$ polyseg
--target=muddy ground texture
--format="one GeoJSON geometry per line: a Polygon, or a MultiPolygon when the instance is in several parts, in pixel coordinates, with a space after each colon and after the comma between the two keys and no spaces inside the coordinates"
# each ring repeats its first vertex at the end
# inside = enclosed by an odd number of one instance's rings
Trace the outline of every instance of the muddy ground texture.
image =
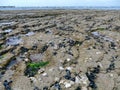
{"type": "Polygon", "coordinates": [[[31,11],[0,11],[0,90],[69,90],[120,90],[120,11],[107,11],[85,10],[49,10],[44,11],[42,10],[38,11],[35,10],[31,11]]]}

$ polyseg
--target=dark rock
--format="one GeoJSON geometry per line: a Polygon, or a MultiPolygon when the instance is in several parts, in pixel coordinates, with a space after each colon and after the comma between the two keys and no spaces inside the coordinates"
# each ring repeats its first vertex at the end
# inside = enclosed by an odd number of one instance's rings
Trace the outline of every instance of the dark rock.
{"type": "Polygon", "coordinates": [[[32,48],[32,50],[36,50],[38,48],[37,45],[33,45],[32,48]]]}
{"type": "Polygon", "coordinates": [[[110,71],[115,69],[115,63],[113,61],[106,70],[107,72],[111,72],[110,71]]]}
{"type": "Polygon", "coordinates": [[[97,88],[97,86],[93,80],[92,83],[91,81],[89,85],[91,88],[95,88],[93,89],[97,88]]]}
{"type": "Polygon", "coordinates": [[[53,52],[53,55],[57,55],[57,52],[53,52]]]}
{"type": "Polygon", "coordinates": [[[29,48],[28,50],[26,47],[21,47],[20,49],[22,54],[23,53],[28,52],[29,48]]]}
{"type": "Polygon", "coordinates": [[[26,76],[31,77],[32,77],[36,74],[38,70],[36,69],[33,70],[32,68],[28,67],[27,67],[24,73],[26,76]]]}
{"type": "Polygon", "coordinates": [[[74,90],[81,90],[81,87],[79,86],[74,90]]]}
{"type": "Polygon", "coordinates": [[[37,87],[34,87],[34,90],[41,90],[37,87]]]}
{"type": "Polygon", "coordinates": [[[74,82],[75,82],[75,77],[72,78],[71,76],[70,80],[74,82]]]}
{"type": "Polygon", "coordinates": [[[90,40],[91,38],[89,36],[85,36],[85,40],[90,40]]]}
{"type": "Polygon", "coordinates": [[[54,87],[58,90],[62,90],[60,84],[57,82],[55,82],[54,87]]]}
{"type": "Polygon", "coordinates": [[[13,82],[11,81],[8,82],[6,79],[3,84],[5,88],[5,90],[11,90],[11,86],[9,85],[13,82]]]}
{"type": "Polygon", "coordinates": [[[98,74],[100,71],[100,67],[99,64],[97,67],[93,67],[95,68],[91,71],[94,73],[98,74]]]}
{"type": "Polygon", "coordinates": [[[46,86],[42,89],[44,90],[48,90],[48,87],[46,86]]]}
{"type": "Polygon", "coordinates": [[[64,76],[66,80],[67,78],[68,80],[71,79],[71,72],[68,70],[66,70],[66,75],[64,76]]]}
{"type": "Polygon", "coordinates": [[[40,53],[44,53],[48,48],[48,45],[46,45],[42,47],[40,51],[40,53]]]}
{"type": "Polygon", "coordinates": [[[75,41],[74,40],[70,40],[68,41],[69,45],[70,46],[74,46],[75,45],[75,41]]]}
{"type": "Polygon", "coordinates": [[[62,43],[59,43],[58,46],[61,48],[66,46],[62,43]]]}
{"type": "Polygon", "coordinates": [[[75,56],[70,52],[68,51],[67,53],[72,56],[75,56]]]}
{"type": "Polygon", "coordinates": [[[89,81],[90,81],[89,86],[90,87],[94,89],[98,87],[97,86],[95,83],[96,75],[95,74],[91,72],[89,74],[87,71],[86,75],[89,81]]]}
{"type": "Polygon", "coordinates": [[[86,76],[87,76],[89,81],[92,82],[94,82],[95,78],[96,80],[96,75],[95,74],[91,72],[89,74],[87,71],[86,76]]]}

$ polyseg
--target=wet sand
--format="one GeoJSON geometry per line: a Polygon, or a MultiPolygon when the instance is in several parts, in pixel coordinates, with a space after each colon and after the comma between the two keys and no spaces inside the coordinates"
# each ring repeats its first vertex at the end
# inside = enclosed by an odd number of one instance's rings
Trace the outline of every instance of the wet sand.
{"type": "Polygon", "coordinates": [[[120,11],[104,10],[103,11],[99,10],[29,10],[24,11],[20,11],[0,11],[0,90],[9,90],[10,87],[13,90],[73,90],[120,90],[120,11]]]}

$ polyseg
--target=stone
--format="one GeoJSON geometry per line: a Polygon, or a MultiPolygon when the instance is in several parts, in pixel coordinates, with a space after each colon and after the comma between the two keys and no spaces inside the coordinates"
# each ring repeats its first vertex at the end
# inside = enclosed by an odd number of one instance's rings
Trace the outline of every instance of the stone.
{"type": "Polygon", "coordinates": [[[41,61],[43,57],[42,54],[32,54],[34,55],[30,55],[31,62],[32,61],[34,62],[41,61]]]}
{"type": "Polygon", "coordinates": [[[65,88],[70,88],[72,86],[71,83],[65,82],[64,83],[65,88]]]}
{"type": "Polygon", "coordinates": [[[37,80],[35,77],[30,77],[30,80],[35,83],[37,80]]]}
{"type": "Polygon", "coordinates": [[[43,73],[42,76],[46,77],[48,74],[47,73],[43,73]]]}
{"type": "Polygon", "coordinates": [[[114,84],[115,84],[114,79],[115,78],[110,77],[109,74],[98,74],[98,77],[96,82],[98,90],[113,90],[114,84]]]}
{"type": "Polygon", "coordinates": [[[59,66],[59,70],[63,71],[65,69],[61,66],[59,66]]]}

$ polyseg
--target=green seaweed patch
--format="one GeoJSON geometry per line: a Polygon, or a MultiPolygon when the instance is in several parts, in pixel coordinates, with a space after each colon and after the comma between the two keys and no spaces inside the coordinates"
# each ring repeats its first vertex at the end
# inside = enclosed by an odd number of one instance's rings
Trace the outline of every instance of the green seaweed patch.
{"type": "Polygon", "coordinates": [[[97,30],[98,30],[102,31],[106,29],[104,28],[97,28],[97,30]]]}
{"type": "Polygon", "coordinates": [[[43,67],[49,64],[49,61],[44,62],[42,61],[40,62],[36,62],[28,63],[28,67],[33,68],[31,69],[36,69],[42,67],[43,67]]]}
{"type": "Polygon", "coordinates": [[[2,49],[2,45],[0,45],[0,49],[2,49]]]}
{"type": "Polygon", "coordinates": [[[40,61],[42,62],[31,62],[27,63],[27,67],[24,73],[26,73],[24,74],[30,77],[31,77],[37,74],[37,73],[39,69],[39,68],[44,67],[49,64],[49,61],[44,61],[46,62],[40,61]]]}

